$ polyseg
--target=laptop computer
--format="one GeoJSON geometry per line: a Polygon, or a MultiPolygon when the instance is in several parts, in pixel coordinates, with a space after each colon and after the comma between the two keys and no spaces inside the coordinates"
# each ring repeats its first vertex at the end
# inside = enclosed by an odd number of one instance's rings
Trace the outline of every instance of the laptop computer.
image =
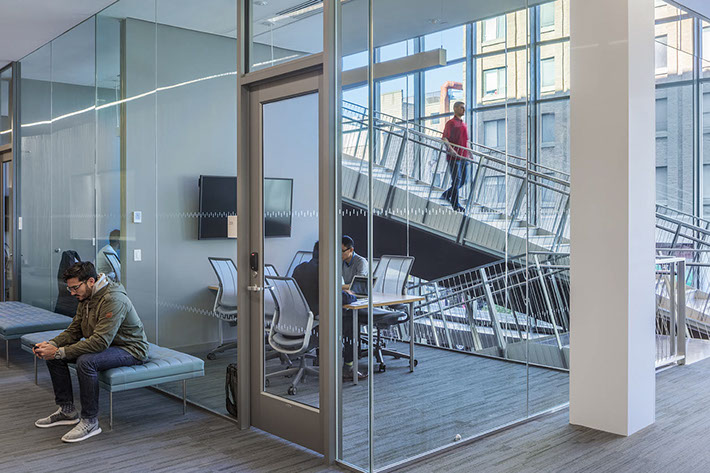
{"type": "MultiPolygon", "coordinates": [[[[356,275],[351,282],[349,289],[356,297],[361,298],[368,298],[368,276],[360,276],[356,275]]],[[[375,285],[377,280],[377,276],[373,276],[373,288],[375,285]]]]}

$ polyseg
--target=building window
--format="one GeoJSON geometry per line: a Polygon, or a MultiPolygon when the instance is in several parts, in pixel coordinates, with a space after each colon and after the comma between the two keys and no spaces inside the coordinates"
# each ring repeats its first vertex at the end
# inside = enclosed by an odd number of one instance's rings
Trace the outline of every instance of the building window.
{"type": "Polygon", "coordinates": [[[498,68],[483,71],[483,94],[485,98],[500,98],[505,96],[505,67],[498,68]]]}
{"type": "Polygon", "coordinates": [[[541,90],[547,90],[554,89],[555,85],[555,57],[543,59],[540,62],[540,70],[541,86],[541,90]]]}
{"type": "Polygon", "coordinates": [[[505,119],[500,119],[498,120],[494,120],[484,121],[483,125],[484,137],[484,145],[490,148],[501,149],[505,148],[505,119]]]}
{"type": "Polygon", "coordinates": [[[705,131],[710,130],[710,92],[705,92],[703,95],[702,123],[702,127],[705,131]]]}
{"type": "Polygon", "coordinates": [[[702,38],[702,53],[701,57],[706,61],[710,61],[710,26],[705,26],[707,27],[703,27],[702,38]]]}
{"type": "Polygon", "coordinates": [[[553,2],[540,5],[540,26],[543,31],[548,30],[554,28],[555,18],[555,3],[553,2]]]}
{"type": "Polygon", "coordinates": [[[656,99],[656,132],[667,132],[668,128],[667,117],[667,101],[666,97],[661,99],[656,99]]]}
{"type": "Polygon", "coordinates": [[[541,144],[546,145],[554,145],[555,141],[555,113],[543,113],[541,117],[541,144]]]}
{"type": "Polygon", "coordinates": [[[656,36],[655,51],[655,61],[656,73],[663,73],[667,72],[667,35],[656,36]]]}
{"type": "Polygon", "coordinates": [[[656,201],[661,204],[667,204],[667,191],[668,179],[667,166],[656,166],[656,201]]]}
{"type": "Polygon", "coordinates": [[[486,43],[490,42],[501,41],[504,39],[505,31],[505,15],[497,17],[488,19],[482,21],[483,35],[483,42],[486,43]]]}

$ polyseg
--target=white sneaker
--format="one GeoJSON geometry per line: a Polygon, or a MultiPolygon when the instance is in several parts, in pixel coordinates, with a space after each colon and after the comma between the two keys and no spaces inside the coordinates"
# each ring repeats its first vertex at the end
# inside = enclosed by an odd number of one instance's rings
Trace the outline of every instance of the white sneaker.
{"type": "Polygon", "coordinates": [[[81,419],[79,423],[70,431],[60,439],[64,442],[71,443],[80,442],[101,433],[102,431],[97,420],[92,422],[87,419],[81,419]]]}
{"type": "Polygon", "coordinates": [[[80,418],[79,414],[76,410],[71,414],[65,414],[60,407],[56,412],[47,417],[40,419],[35,422],[35,425],[40,428],[46,428],[55,426],[66,425],[74,425],[80,422],[80,418]]]}

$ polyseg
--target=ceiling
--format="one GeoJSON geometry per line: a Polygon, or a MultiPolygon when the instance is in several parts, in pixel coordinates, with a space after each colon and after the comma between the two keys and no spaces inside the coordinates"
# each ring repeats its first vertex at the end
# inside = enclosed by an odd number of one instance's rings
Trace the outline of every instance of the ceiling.
{"type": "Polygon", "coordinates": [[[23,57],[99,11],[112,3],[115,0],[0,0],[0,67],[23,57]]]}
{"type": "MultiPolygon", "coordinates": [[[[410,38],[416,34],[427,34],[456,26],[469,21],[490,17],[538,3],[542,0],[376,0],[374,13],[375,23],[374,37],[377,47],[410,38]]],[[[12,60],[18,60],[109,5],[114,0],[0,0],[0,67],[12,60]]],[[[236,38],[236,0],[121,0],[102,11],[99,18],[133,18],[203,32],[236,38]]],[[[317,52],[322,50],[322,2],[302,0],[253,0],[253,33],[256,42],[300,52],[317,52]],[[310,11],[304,14],[282,15],[285,10],[302,10],[311,5],[310,11]]],[[[59,39],[52,50],[53,78],[67,83],[82,84],[94,81],[95,58],[117,58],[118,31],[107,22],[99,23],[96,56],[94,52],[93,19],[59,39]]],[[[367,49],[367,0],[342,0],[342,27],[344,56],[367,49]]],[[[37,64],[23,63],[23,76],[37,78],[49,77],[49,58],[37,57],[37,64]]],[[[100,64],[96,73],[99,83],[112,83],[118,72],[100,64]]],[[[103,60],[106,64],[117,61],[103,60]]]]}

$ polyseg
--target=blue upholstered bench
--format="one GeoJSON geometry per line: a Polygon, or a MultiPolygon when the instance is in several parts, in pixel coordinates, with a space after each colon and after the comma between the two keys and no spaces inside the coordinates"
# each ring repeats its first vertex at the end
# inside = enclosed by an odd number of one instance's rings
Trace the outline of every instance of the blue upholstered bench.
{"type": "MultiPolygon", "coordinates": [[[[204,376],[204,361],[196,357],[149,343],[149,359],[144,364],[127,367],[121,367],[99,372],[99,386],[109,392],[110,414],[110,428],[113,424],[113,393],[175,381],[182,381],[183,401],[183,415],[186,409],[186,383],[188,379],[204,376]]],[[[22,349],[31,353],[33,345],[51,339],[58,335],[62,331],[51,331],[22,335],[21,340],[22,349]]],[[[35,383],[37,383],[37,360],[35,356],[35,383]]],[[[75,372],[75,366],[70,363],[70,369],[75,372]]]]}
{"type": "Polygon", "coordinates": [[[21,338],[25,334],[41,331],[64,329],[68,327],[72,319],[69,317],[52,312],[20,302],[12,301],[0,302],[0,339],[5,341],[5,352],[7,365],[9,368],[9,340],[21,338]]]}

